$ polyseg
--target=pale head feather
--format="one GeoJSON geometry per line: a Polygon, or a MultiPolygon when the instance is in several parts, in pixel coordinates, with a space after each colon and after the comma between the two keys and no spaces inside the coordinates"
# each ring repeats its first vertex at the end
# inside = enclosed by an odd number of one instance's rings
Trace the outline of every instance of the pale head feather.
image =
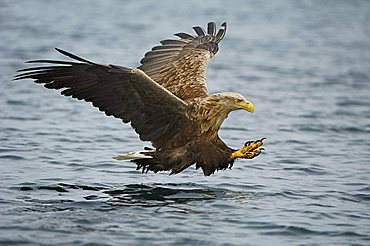
{"type": "Polygon", "coordinates": [[[210,100],[213,101],[217,102],[217,104],[220,104],[225,106],[225,110],[230,109],[228,110],[232,110],[236,109],[236,105],[241,102],[243,101],[247,101],[244,96],[240,95],[239,93],[231,92],[221,92],[223,93],[219,93],[211,95],[209,97],[210,100]]]}
{"type": "Polygon", "coordinates": [[[231,111],[240,109],[244,109],[249,102],[241,95],[237,93],[231,92],[225,92],[206,96],[208,97],[199,98],[195,99],[191,102],[192,106],[195,110],[193,112],[193,116],[199,123],[199,133],[202,134],[206,133],[210,134],[209,137],[215,137],[221,125],[231,111]]]}

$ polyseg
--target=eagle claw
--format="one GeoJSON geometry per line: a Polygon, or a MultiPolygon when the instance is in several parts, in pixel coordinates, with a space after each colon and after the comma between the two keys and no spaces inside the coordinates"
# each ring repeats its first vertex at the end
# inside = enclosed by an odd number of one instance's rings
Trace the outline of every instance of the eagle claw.
{"type": "Polygon", "coordinates": [[[262,148],[258,148],[263,145],[263,141],[267,138],[262,138],[262,139],[254,141],[247,141],[244,145],[244,147],[238,150],[233,152],[229,158],[233,160],[239,158],[248,159],[252,159],[259,155],[260,155],[260,153],[266,149],[262,148]]]}
{"type": "Polygon", "coordinates": [[[253,141],[247,141],[246,143],[245,141],[244,147],[251,145],[251,144],[255,142],[253,141]]]}

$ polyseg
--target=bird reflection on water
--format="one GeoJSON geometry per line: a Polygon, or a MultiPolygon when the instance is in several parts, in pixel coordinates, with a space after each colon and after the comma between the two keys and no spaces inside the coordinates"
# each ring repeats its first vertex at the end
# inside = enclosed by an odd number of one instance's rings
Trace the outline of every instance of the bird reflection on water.
{"type": "Polygon", "coordinates": [[[56,185],[46,186],[24,186],[17,188],[21,191],[25,192],[38,191],[43,193],[48,191],[52,191],[62,193],[72,192],[78,190],[79,196],[82,196],[84,201],[78,199],[72,200],[51,200],[29,199],[27,200],[41,204],[52,204],[59,205],[55,208],[48,207],[53,211],[58,210],[62,211],[71,208],[76,208],[76,202],[80,206],[87,202],[97,202],[95,209],[108,211],[117,209],[117,207],[125,207],[166,208],[174,209],[178,212],[187,213],[209,213],[209,211],[191,209],[195,206],[181,206],[195,202],[227,200],[232,200],[241,203],[252,199],[257,195],[253,192],[237,192],[226,189],[209,187],[192,183],[178,184],[173,183],[163,184],[152,184],[148,185],[140,184],[129,184],[122,187],[110,187],[96,186],[76,185],[60,183],[56,185]],[[62,208],[57,207],[63,204],[62,208]],[[68,204],[72,205],[69,208],[68,204]]]}

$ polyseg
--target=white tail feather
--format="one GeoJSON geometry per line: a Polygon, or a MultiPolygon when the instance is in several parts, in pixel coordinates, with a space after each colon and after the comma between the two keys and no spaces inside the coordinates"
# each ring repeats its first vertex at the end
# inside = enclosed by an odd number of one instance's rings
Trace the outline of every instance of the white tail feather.
{"type": "Polygon", "coordinates": [[[120,155],[114,156],[113,159],[118,160],[132,160],[144,158],[151,158],[151,157],[144,154],[146,152],[150,152],[148,151],[143,150],[141,151],[134,151],[130,152],[120,155]]]}

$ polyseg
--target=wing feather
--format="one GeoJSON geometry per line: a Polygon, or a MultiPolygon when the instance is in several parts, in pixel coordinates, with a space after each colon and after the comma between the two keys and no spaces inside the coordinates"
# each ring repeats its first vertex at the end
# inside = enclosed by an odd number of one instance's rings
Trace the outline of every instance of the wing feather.
{"type": "Polygon", "coordinates": [[[147,52],[141,62],[141,66],[137,67],[142,70],[155,81],[170,91],[175,95],[183,100],[186,100],[198,97],[203,97],[208,95],[205,76],[208,62],[218,51],[218,44],[223,38],[226,32],[226,23],[221,24],[221,29],[216,33],[216,26],[214,22],[210,22],[207,26],[207,32],[201,27],[197,26],[193,27],[196,36],[185,33],[177,33],[174,35],[180,38],[176,40],[168,39],[160,41],[161,45],[153,47],[151,51],[147,52]]]}
{"type": "Polygon", "coordinates": [[[206,35],[205,31],[202,27],[198,26],[197,26],[193,27],[193,28],[197,35],[202,37],[206,35]]]}
{"type": "Polygon", "coordinates": [[[194,39],[195,37],[189,34],[185,33],[181,32],[183,33],[177,33],[173,35],[180,37],[182,39],[194,39]]]}
{"type": "Polygon", "coordinates": [[[224,22],[224,24],[223,22],[221,26],[224,27],[220,29],[216,35],[215,39],[217,43],[218,42],[221,41],[224,37],[225,36],[227,27],[226,22],[224,22]]]}
{"type": "Polygon", "coordinates": [[[143,72],[137,69],[112,65],[105,65],[97,64],[57,48],[57,51],[70,58],[76,61],[38,60],[32,61],[29,63],[42,63],[46,66],[36,66],[19,70],[14,80],[27,79],[33,79],[36,83],[40,83],[49,89],[63,89],[60,94],[89,102],[107,115],[122,119],[125,123],[130,122],[133,127],[143,141],[150,141],[157,147],[162,145],[174,138],[186,125],[191,123],[187,116],[186,112],[187,106],[185,102],[175,96],[169,91],[154,81],[143,72]],[[47,64],[55,64],[53,67],[47,64]]]}
{"type": "Polygon", "coordinates": [[[214,22],[209,22],[207,28],[207,32],[210,36],[214,36],[216,32],[216,26],[214,22]]]}

